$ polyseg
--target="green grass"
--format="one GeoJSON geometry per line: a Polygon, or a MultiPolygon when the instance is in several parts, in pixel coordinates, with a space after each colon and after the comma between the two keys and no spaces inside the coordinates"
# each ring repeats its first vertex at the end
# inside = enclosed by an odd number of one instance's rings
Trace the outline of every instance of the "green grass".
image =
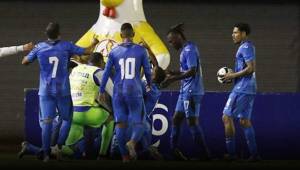
{"type": "Polygon", "coordinates": [[[5,167],[11,169],[19,168],[26,169],[33,168],[46,169],[50,169],[54,170],[59,169],[79,169],[83,170],[90,169],[97,169],[102,170],[111,169],[115,169],[117,168],[121,170],[126,169],[142,169],[140,170],[149,169],[163,169],[167,170],[176,169],[199,169],[197,170],[206,169],[236,169],[274,169],[281,168],[279,169],[295,168],[300,169],[300,161],[296,160],[266,160],[256,163],[238,162],[214,161],[205,162],[197,161],[187,161],[183,162],[173,161],[145,161],[143,160],[125,164],[118,160],[103,160],[99,161],[93,160],[68,160],[60,162],[55,160],[51,160],[47,163],[43,163],[42,161],[38,160],[33,156],[26,156],[22,159],[17,158],[16,154],[4,153],[0,153],[0,168],[5,167]]]}

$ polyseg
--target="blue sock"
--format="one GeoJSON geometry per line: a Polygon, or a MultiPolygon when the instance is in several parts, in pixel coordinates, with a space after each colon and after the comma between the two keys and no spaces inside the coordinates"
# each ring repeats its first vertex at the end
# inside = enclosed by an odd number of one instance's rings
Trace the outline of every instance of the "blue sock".
{"type": "Polygon", "coordinates": [[[235,144],[236,146],[235,142],[235,138],[234,136],[232,137],[226,137],[225,139],[227,151],[230,156],[234,157],[236,153],[236,148],[235,144]]]}
{"type": "Polygon", "coordinates": [[[43,120],[42,133],[42,149],[45,155],[49,155],[50,154],[50,150],[51,136],[52,125],[52,121],[51,119],[49,120],[43,120]]]}
{"type": "Polygon", "coordinates": [[[58,139],[57,144],[60,147],[65,144],[65,142],[68,136],[71,125],[71,120],[65,121],[67,120],[63,120],[60,130],[58,139]]]}
{"type": "Polygon", "coordinates": [[[82,139],[80,140],[76,143],[73,145],[75,145],[74,147],[75,149],[74,154],[74,158],[79,159],[83,156],[82,155],[85,151],[85,140],[82,139]]]}
{"type": "Polygon", "coordinates": [[[243,128],[244,132],[248,147],[250,154],[253,156],[257,155],[257,148],[254,129],[251,125],[251,127],[245,128],[243,128]]]}
{"type": "Polygon", "coordinates": [[[126,136],[127,128],[122,128],[116,127],[116,136],[118,143],[120,152],[122,156],[127,156],[128,154],[128,152],[126,146],[126,136]]]}
{"type": "Polygon", "coordinates": [[[180,126],[174,126],[172,127],[171,136],[171,149],[174,149],[178,147],[178,141],[180,134],[180,126]]]}
{"type": "Polygon", "coordinates": [[[26,145],[26,152],[33,155],[37,155],[39,152],[40,154],[41,148],[29,143],[26,145]]]}
{"type": "Polygon", "coordinates": [[[209,152],[205,139],[203,130],[201,126],[200,125],[196,125],[194,126],[190,126],[189,128],[192,135],[193,139],[195,143],[195,144],[199,145],[206,154],[206,156],[209,156],[210,153],[209,152]]]}
{"type": "Polygon", "coordinates": [[[131,140],[135,141],[136,143],[139,142],[143,135],[144,131],[144,127],[142,123],[134,123],[133,126],[132,131],[131,140]]]}

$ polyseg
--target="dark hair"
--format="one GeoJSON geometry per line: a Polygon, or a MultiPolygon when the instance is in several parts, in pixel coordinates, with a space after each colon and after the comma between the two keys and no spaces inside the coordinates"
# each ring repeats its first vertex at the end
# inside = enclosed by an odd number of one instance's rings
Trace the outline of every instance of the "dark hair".
{"type": "Polygon", "coordinates": [[[57,39],[60,34],[60,28],[59,24],[54,22],[51,22],[47,25],[46,30],[47,31],[45,31],[48,38],[53,39],[57,39]]]}
{"type": "Polygon", "coordinates": [[[102,54],[98,52],[95,52],[91,54],[90,57],[89,62],[94,64],[97,63],[99,63],[102,59],[103,61],[103,55],[102,54]]]}
{"type": "Polygon", "coordinates": [[[167,77],[166,76],[165,72],[161,67],[157,66],[157,70],[156,75],[157,73],[155,80],[156,78],[156,83],[159,84],[163,81],[165,81],[163,80],[167,77]]]}
{"type": "Polygon", "coordinates": [[[129,30],[133,30],[133,28],[131,24],[129,23],[124,23],[123,25],[122,23],[121,30],[122,31],[129,30]]]}
{"type": "Polygon", "coordinates": [[[132,25],[129,23],[124,23],[123,25],[122,23],[121,30],[121,34],[125,37],[123,38],[127,37],[125,38],[132,37],[134,36],[134,31],[132,25]]]}
{"type": "Polygon", "coordinates": [[[250,25],[246,23],[238,23],[233,26],[236,27],[240,30],[238,31],[245,32],[247,36],[248,35],[251,33],[250,25]]]}
{"type": "Polygon", "coordinates": [[[184,32],[184,23],[181,23],[177,24],[173,26],[171,26],[167,33],[167,35],[171,33],[177,34],[182,35],[180,36],[184,39],[186,39],[186,38],[183,32],[184,32]]]}

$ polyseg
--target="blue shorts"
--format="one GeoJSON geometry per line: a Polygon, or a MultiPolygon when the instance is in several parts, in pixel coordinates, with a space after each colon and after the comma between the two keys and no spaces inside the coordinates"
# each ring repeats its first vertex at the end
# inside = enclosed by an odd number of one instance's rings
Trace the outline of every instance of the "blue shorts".
{"type": "Polygon", "coordinates": [[[199,117],[201,101],[203,97],[203,95],[189,95],[183,94],[181,93],[178,98],[176,106],[175,112],[185,113],[185,117],[187,118],[192,117],[199,117]]]}
{"type": "Polygon", "coordinates": [[[54,96],[39,96],[40,112],[41,112],[40,119],[41,120],[47,119],[51,119],[53,120],[56,116],[56,114],[58,111],[60,118],[67,121],[72,119],[73,111],[73,106],[71,96],[60,96],[62,97],[54,96]]]}
{"type": "Polygon", "coordinates": [[[231,117],[236,118],[238,118],[251,119],[251,115],[253,107],[255,96],[256,95],[251,94],[247,94],[241,93],[231,92],[228,99],[223,111],[224,114],[231,117]]]}
{"type": "Polygon", "coordinates": [[[135,97],[137,98],[129,97],[123,97],[119,96],[117,97],[113,97],[113,108],[114,112],[115,122],[129,122],[129,121],[133,123],[142,123],[144,118],[144,101],[142,97],[135,97]]]}

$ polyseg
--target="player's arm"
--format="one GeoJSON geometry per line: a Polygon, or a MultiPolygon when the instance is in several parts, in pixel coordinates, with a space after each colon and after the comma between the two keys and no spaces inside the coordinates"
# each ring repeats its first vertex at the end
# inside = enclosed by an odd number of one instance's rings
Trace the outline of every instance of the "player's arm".
{"type": "Polygon", "coordinates": [[[20,52],[27,51],[28,51],[32,50],[33,46],[34,46],[32,42],[22,45],[18,46],[4,47],[0,48],[0,58],[3,57],[16,54],[20,52]]]}
{"type": "Polygon", "coordinates": [[[142,61],[144,72],[146,79],[148,88],[150,88],[152,83],[151,80],[151,67],[149,62],[148,57],[146,50],[145,51],[143,57],[143,61],[142,61]]]}
{"type": "Polygon", "coordinates": [[[103,75],[101,80],[100,89],[100,101],[105,102],[105,94],[104,94],[107,83],[108,82],[111,71],[113,64],[113,58],[112,53],[110,53],[105,67],[103,75]]]}
{"type": "Polygon", "coordinates": [[[245,76],[252,74],[254,71],[255,73],[255,50],[253,46],[246,46],[242,48],[241,52],[244,60],[246,64],[246,67],[242,70],[238,72],[228,73],[224,76],[224,81],[229,80],[245,76]]]}
{"type": "Polygon", "coordinates": [[[228,73],[225,75],[224,76],[224,80],[226,80],[224,81],[229,80],[245,76],[252,74],[254,71],[255,73],[255,61],[250,61],[246,62],[246,64],[247,66],[242,70],[238,72],[228,73]]]}
{"type": "Polygon", "coordinates": [[[39,49],[38,48],[38,44],[27,56],[23,57],[22,62],[23,65],[28,65],[34,61],[37,57],[37,53],[39,49]]]}
{"type": "Polygon", "coordinates": [[[151,62],[153,65],[155,67],[159,66],[158,63],[158,62],[154,54],[148,45],[144,42],[142,42],[141,45],[145,47],[147,49],[151,62]]]}
{"type": "Polygon", "coordinates": [[[84,55],[88,55],[92,53],[93,53],[93,51],[95,47],[99,42],[99,40],[95,38],[94,38],[91,44],[90,43],[90,47],[89,45],[86,49],[85,47],[84,55]]]}

